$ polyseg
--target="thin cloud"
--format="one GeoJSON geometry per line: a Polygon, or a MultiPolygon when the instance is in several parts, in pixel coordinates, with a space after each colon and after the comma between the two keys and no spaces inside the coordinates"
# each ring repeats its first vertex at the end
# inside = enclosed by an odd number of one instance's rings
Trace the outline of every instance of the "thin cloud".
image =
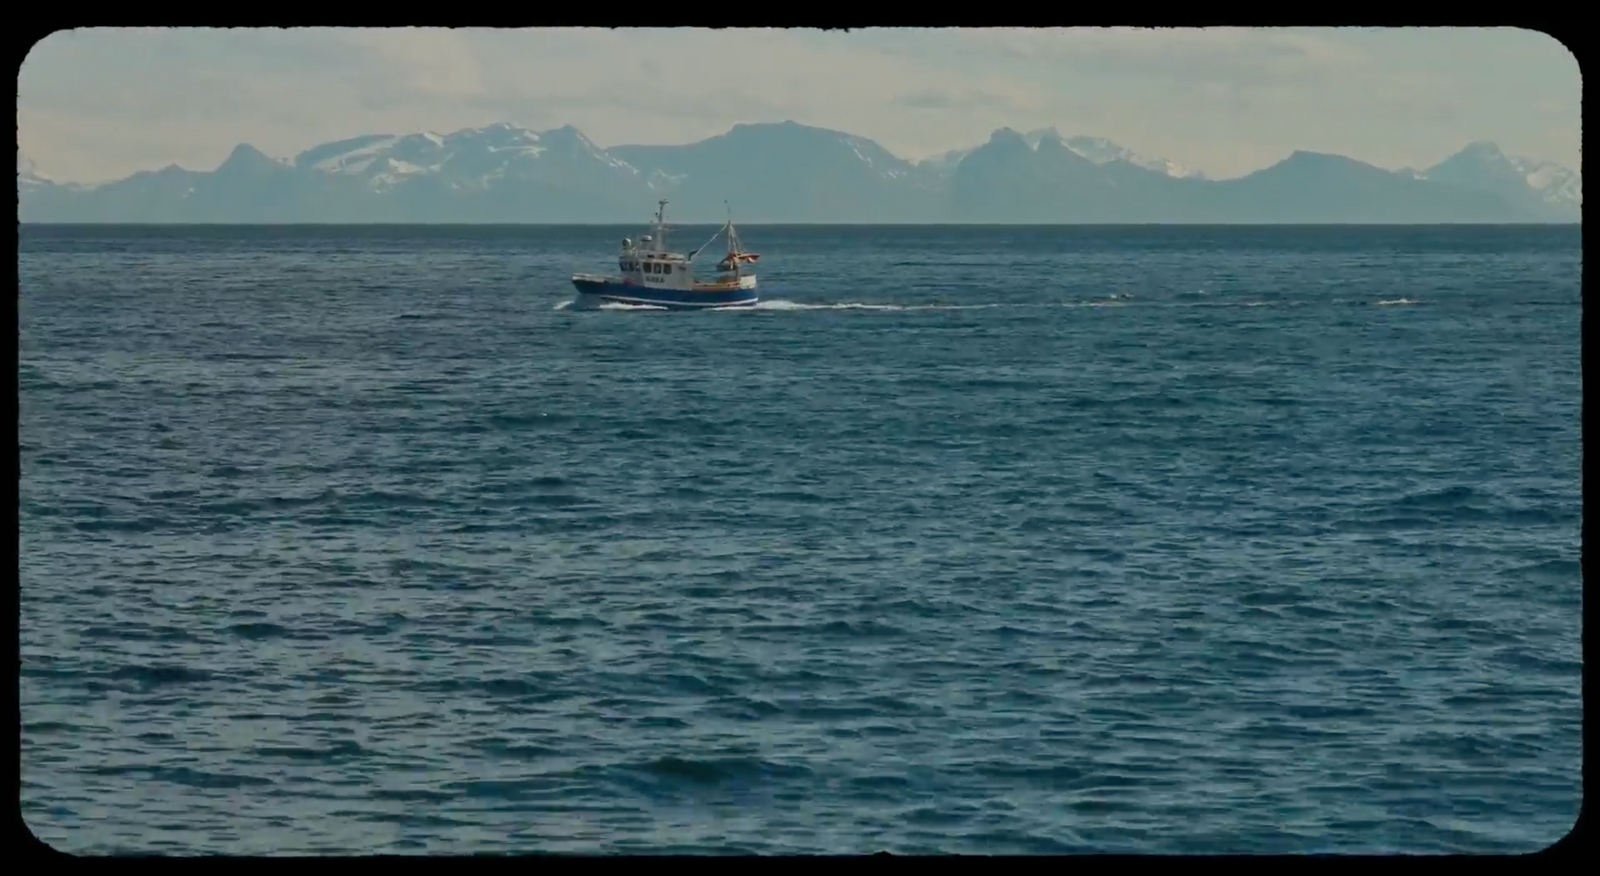
{"type": "Polygon", "coordinates": [[[1219,176],[1247,172],[1300,149],[1340,152],[1385,166],[1427,165],[1475,139],[1493,139],[1510,151],[1577,164],[1582,76],[1569,52],[1546,36],[1512,29],[870,29],[850,32],[789,29],[215,29],[104,29],[61,32],[38,43],[18,73],[19,146],[45,172],[64,179],[102,179],[172,162],[212,168],[241,140],[285,157],[317,143],[379,131],[448,130],[504,120],[541,128],[573,123],[600,144],[684,142],[720,133],[739,122],[793,120],[868,136],[904,157],[918,158],[980,143],[998,126],[1094,135],[1219,176]]]}
{"type": "Polygon", "coordinates": [[[924,90],[895,98],[895,103],[900,106],[912,109],[937,110],[958,110],[971,109],[1010,110],[1015,108],[1015,104],[1008,98],[1002,95],[980,92],[960,92],[953,90],[924,90]]]}

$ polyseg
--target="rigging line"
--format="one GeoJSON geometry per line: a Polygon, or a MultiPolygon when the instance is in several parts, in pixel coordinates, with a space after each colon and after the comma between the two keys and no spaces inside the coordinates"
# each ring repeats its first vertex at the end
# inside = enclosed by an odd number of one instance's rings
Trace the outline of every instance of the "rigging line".
{"type": "Polygon", "coordinates": [[[700,252],[704,250],[722,234],[726,227],[719,229],[700,247],[690,252],[689,255],[691,259],[700,252]]]}

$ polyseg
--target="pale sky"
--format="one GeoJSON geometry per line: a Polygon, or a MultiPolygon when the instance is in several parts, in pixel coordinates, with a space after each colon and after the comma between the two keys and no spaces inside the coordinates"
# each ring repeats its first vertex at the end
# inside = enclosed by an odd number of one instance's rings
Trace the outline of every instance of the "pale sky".
{"type": "Polygon", "coordinates": [[[367,133],[444,132],[503,120],[539,130],[573,123],[599,144],[687,142],[724,132],[735,123],[792,120],[862,135],[911,160],[982,143],[1000,126],[1106,137],[1148,157],[1161,157],[1217,177],[1236,176],[1274,163],[1297,149],[1338,153],[1388,168],[1431,166],[1473,140],[1493,140],[1509,153],[1580,167],[1581,72],[1573,55],[1551,36],[1519,29],[872,29],[863,31],[639,29],[90,29],[54,33],[35,46],[18,73],[18,136],[21,153],[54,179],[93,182],[172,164],[211,170],[241,141],[283,158],[319,143],[367,133]]]}

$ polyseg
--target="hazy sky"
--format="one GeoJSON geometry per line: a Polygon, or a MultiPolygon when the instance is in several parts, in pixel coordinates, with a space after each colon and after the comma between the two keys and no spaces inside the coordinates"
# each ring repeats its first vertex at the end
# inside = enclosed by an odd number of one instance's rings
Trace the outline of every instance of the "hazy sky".
{"type": "Polygon", "coordinates": [[[453,130],[502,120],[540,129],[573,123],[599,144],[685,142],[721,133],[737,122],[792,120],[868,136],[902,157],[918,158],[983,142],[999,126],[1103,136],[1151,157],[1163,157],[1218,177],[1236,175],[1269,165],[1296,149],[1335,152],[1390,168],[1431,165],[1473,140],[1494,140],[1508,152],[1579,167],[1581,74],[1573,55],[1551,36],[1513,29],[1186,29],[780,30],[102,29],[57,32],[36,45],[19,70],[18,145],[43,173],[62,180],[97,181],[175,163],[195,169],[213,169],[241,140],[285,158],[316,143],[367,133],[453,130]]]}

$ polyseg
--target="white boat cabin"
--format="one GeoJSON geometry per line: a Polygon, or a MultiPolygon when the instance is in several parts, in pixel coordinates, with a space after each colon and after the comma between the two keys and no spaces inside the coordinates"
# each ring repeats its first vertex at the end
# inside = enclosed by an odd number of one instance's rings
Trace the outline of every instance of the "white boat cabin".
{"type": "Polygon", "coordinates": [[[645,235],[637,245],[630,239],[624,239],[618,263],[624,282],[654,287],[681,289],[691,289],[694,284],[689,257],[685,254],[668,252],[656,249],[651,235],[645,235]]]}
{"type": "Polygon", "coordinates": [[[754,288],[756,280],[755,275],[741,270],[743,265],[755,261],[759,256],[741,252],[731,222],[717,233],[729,232],[729,255],[718,264],[719,275],[713,279],[695,279],[690,261],[700,250],[688,254],[667,251],[665,239],[667,228],[663,215],[668,200],[659,201],[659,207],[651,234],[646,234],[637,242],[629,238],[623,238],[618,264],[623,284],[678,290],[710,290],[730,288],[754,288]]]}

